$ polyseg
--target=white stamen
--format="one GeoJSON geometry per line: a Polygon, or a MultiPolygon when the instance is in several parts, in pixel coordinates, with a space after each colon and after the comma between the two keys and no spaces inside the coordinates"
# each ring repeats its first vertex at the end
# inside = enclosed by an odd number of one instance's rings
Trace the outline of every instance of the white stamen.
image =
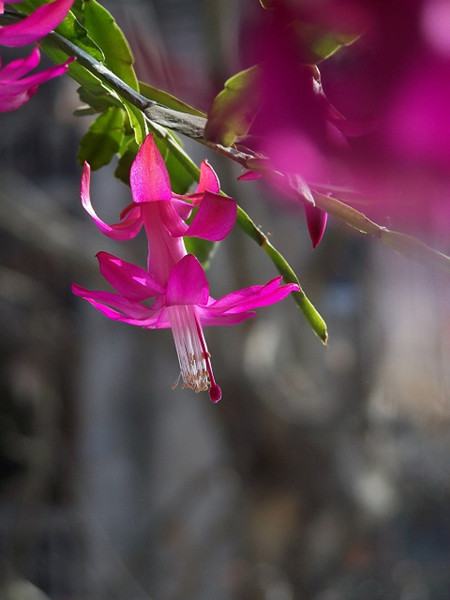
{"type": "Polygon", "coordinates": [[[201,329],[193,306],[180,305],[168,308],[168,312],[181,371],[181,376],[183,380],[183,386],[197,392],[207,391],[211,387],[209,355],[205,345],[204,341],[200,336],[201,329]]]}

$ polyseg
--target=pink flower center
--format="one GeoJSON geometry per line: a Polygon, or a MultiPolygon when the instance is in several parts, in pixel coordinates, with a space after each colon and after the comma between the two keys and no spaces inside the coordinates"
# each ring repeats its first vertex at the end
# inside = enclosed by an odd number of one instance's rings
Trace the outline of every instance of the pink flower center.
{"type": "Polygon", "coordinates": [[[209,390],[211,400],[216,403],[221,399],[222,393],[214,378],[209,354],[201,326],[196,313],[195,306],[181,305],[167,308],[180,367],[181,375],[183,382],[183,387],[191,389],[197,393],[209,390]]]}

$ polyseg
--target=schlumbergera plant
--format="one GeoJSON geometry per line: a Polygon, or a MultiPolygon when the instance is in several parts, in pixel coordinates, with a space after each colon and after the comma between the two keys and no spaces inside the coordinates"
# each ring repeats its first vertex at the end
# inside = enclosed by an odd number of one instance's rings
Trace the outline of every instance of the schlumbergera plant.
{"type": "Polygon", "coordinates": [[[236,324],[255,316],[255,310],[291,296],[320,340],[327,344],[327,325],[307,296],[293,268],[234,198],[227,196],[213,167],[205,160],[198,167],[186,153],[177,134],[182,134],[242,166],[240,181],[260,179],[273,188],[280,200],[303,207],[313,248],[321,242],[330,215],[362,233],[374,236],[403,254],[450,271],[450,257],[410,235],[387,228],[384,223],[398,222],[423,233],[448,230],[450,187],[450,6],[447,0],[250,0],[242,31],[242,69],[227,80],[206,113],[167,92],[137,78],[129,43],[110,13],[96,0],[0,0],[0,46],[16,48],[38,43],[28,56],[0,66],[0,112],[14,111],[31,98],[41,83],[65,73],[77,81],[83,106],[76,115],[97,115],[80,144],[82,206],[102,234],[125,243],[143,230],[149,243],[145,269],[101,250],[97,255],[101,274],[115,291],[92,291],[75,284],[72,291],[109,318],[146,329],[171,328],[178,356],[183,385],[197,392],[207,391],[215,403],[223,394],[215,379],[203,327],[236,324]],[[210,263],[214,247],[228,236],[235,224],[264,251],[280,274],[268,282],[233,291],[218,299],[211,296],[205,269],[210,263]],[[105,223],[96,213],[90,199],[90,172],[110,163],[117,156],[116,177],[131,187],[131,203],[123,209],[116,224],[105,223]],[[29,76],[39,63],[41,49],[56,65],[29,76]],[[354,208],[363,201],[367,215],[354,208]]]}

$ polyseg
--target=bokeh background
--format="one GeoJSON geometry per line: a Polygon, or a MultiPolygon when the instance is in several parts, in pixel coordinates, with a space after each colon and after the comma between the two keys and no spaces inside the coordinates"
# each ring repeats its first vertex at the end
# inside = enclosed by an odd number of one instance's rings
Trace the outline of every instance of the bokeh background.
{"type": "MultiPolygon", "coordinates": [[[[326,349],[319,345],[291,301],[261,311],[258,320],[232,328],[206,331],[216,373],[225,394],[222,403],[213,407],[206,396],[172,389],[179,372],[170,332],[148,332],[109,321],[70,294],[72,280],[92,288],[101,286],[94,255],[101,248],[144,264],[143,239],[123,245],[103,238],[81,210],[78,196],[80,169],[75,160],[78,142],[90,121],[71,115],[79,103],[75,84],[67,78],[46,84],[22,110],[0,116],[0,599],[9,600],[447,600],[450,596],[450,337],[449,278],[408,260],[333,221],[320,248],[312,252],[301,213],[285,209],[258,183],[237,183],[235,167],[210,154],[225,189],[240,201],[292,262],[310,295],[328,321],[331,341],[326,349]]],[[[126,31],[136,52],[138,76],[204,108],[238,64],[241,24],[251,16],[257,2],[198,0],[104,1],[126,31]]],[[[217,251],[209,275],[214,295],[274,277],[273,265],[238,229],[217,251]]],[[[127,188],[112,177],[112,166],[94,174],[93,199],[102,215],[113,220],[130,197],[127,188]]],[[[205,149],[186,140],[186,148],[198,162],[205,157],[205,149]]]]}

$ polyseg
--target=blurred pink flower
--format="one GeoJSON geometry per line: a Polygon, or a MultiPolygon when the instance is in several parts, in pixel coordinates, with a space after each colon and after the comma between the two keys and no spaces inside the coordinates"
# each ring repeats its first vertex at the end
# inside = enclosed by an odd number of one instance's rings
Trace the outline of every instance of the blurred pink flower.
{"type": "Polygon", "coordinates": [[[71,60],[61,65],[51,67],[33,75],[27,75],[30,71],[37,67],[40,61],[40,54],[39,49],[35,48],[30,55],[22,59],[17,59],[2,67],[0,61],[0,112],[7,112],[16,110],[25,103],[37,92],[39,85],[51,79],[59,76],[65,73],[71,60]]]}
{"type": "Polygon", "coordinates": [[[131,168],[130,179],[133,202],[124,212],[121,223],[108,225],[99,219],[92,207],[89,196],[89,165],[85,164],[82,177],[81,194],[83,206],[99,229],[106,235],[115,239],[131,239],[144,226],[148,240],[149,250],[147,271],[106,253],[99,253],[98,257],[102,274],[118,293],[90,291],[75,285],[72,290],[110,318],[146,328],[171,328],[178,356],[184,386],[198,392],[208,390],[212,401],[217,402],[221,397],[221,391],[214,378],[209,354],[201,325],[232,325],[254,316],[254,309],[280,301],[299,287],[294,284],[282,285],[280,276],[262,286],[254,286],[236,291],[216,301],[209,294],[209,286],[202,267],[195,257],[187,254],[182,235],[189,235],[210,240],[221,240],[232,230],[236,216],[236,205],[234,201],[219,194],[220,185],[212,167],[203,161],[200,180],[195,194],[184,196],[175,195],[171,190],[167,169],[152,136],[148,136],[141,147],[131,168]],[[185,221],[194,207],[199,207],[189,226],[185,221]],[[144,302],[152,300],[150,306],[144,302]]]}
{"type": "Polygon", "coordinates": [[[273,10],[261,11],[262,22],[254,28],[252,42],[253,60],[261,64],[261,81],[257,92],[261,97],[261,108],[249,138],[259,140],[253,147],[270,156],[274,168],[289,174],[298,173],[313,189],[318,185],[322,191],[338,186],[351,189],[366,201],[365,212],[378,217],[406,223],[415,228],[448,227],[450,208],[450,52],[450,8],[447,0],[301,0],[274,0],[273,10]],[[320,64],[321,78],[307,65],[311,50],[299,32],[314,28],[332,35],[361,34],[357,41],[320,64]]]}
{"type": "MultiPolygon", "coordinates": [[[[75,0],[54,0],[53,2],[45,4],[37,8],[34,12],[27,16],[17,23],[0,27],[0,45],[11,47],[17,47],[31,44],[44,37],[58,26],[66,16],[75,0]]],[[[17,3],[17,0],[7,0],[4,2],[0,2],[0,13],[2,13],[4,8],[4,4],[13,3],[17,3]]]]}

